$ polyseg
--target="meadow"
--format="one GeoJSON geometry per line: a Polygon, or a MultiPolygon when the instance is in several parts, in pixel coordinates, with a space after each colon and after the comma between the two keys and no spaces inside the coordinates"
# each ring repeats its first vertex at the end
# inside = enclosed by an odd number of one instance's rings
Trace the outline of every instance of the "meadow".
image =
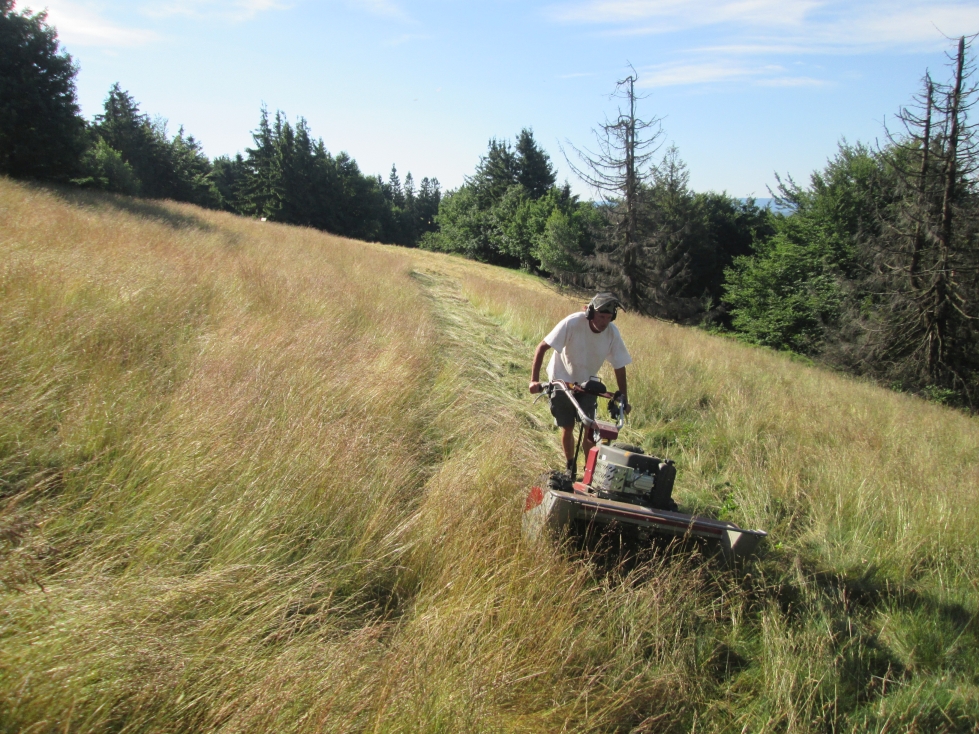
{"type": "Polygon", "coordinates": [[[976,732],[979,728],[979,424],[976,418],[698,330],[623,313],[617,321],[635,360],[629,371],[632,412],[624,437],[678,464],[676,499],[683,508],[770,532],[756,559],[732,569],[697,551],[668,549],[622,563],[520,538],[522,500],[537,475],[563,463],[547,409],[526,392],[533,347],[558,319],[581,307],[582,299],[528,275],[441,255],[356,241],[183,205],[0,181],[0,732],[976,732]]]}

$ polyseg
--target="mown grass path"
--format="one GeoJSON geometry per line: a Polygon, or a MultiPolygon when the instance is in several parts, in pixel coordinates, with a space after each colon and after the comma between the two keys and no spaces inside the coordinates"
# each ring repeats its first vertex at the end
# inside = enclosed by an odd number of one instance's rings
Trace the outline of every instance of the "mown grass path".
{"type": "Polygon", "coordinates": [[[535,402],[528,390],[531,357],[526,343],[510,333],[501,321],[477,310],[464,294],[460,282],[449,274],[432,270],[414,270],[411,275],[418,281],[431,305],[439,334],[440,358],[461,370],[457,377],[462,388],[461,399],[475,415],[486,415],[486,431],[502,430],[503,426],[496,423],[493,416],[501,410],[528,428],[511,437],[514,442],[529,441],[541,452],[555,448],[549,435],[550,429],[549,412],[540,409],[541,401],[535,402]]]}

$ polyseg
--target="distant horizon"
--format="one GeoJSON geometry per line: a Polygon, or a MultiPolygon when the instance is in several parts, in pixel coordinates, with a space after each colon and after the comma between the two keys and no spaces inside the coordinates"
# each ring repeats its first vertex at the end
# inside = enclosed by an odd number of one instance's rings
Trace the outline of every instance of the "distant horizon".
{"type": "Polygon", "coordinates": [[[417,1],[206,0],[122,3],[117,0],[50,0],[44,3],[62,44],[79,65],[78,100],[86,119],[98,114],[110,86],[117,81],[149,116],[167,118],[171,135],[182,125],[210,158],[245,152],[263,106],[286,113],[291,122],[303,116],[332,153],[347,152],[366,174],[386,177],[393,163],[404,176],[438,178],[444,190],[457,188],[474,170],[490,139],[512,139],[527,126],[555,164],[559,183],[568,182],[577,194],[592,198],[562,157],[561,148],[593,146],[592,129],[616,111],[609,97],[617,82],[635,68],[643,95],[640,115],[663,118],[664,145],[676,145],[689,170],[691,189],[765,198],[777,172],[805,182],[834,155],[841,140],[871,143],[884,138],[884,121],[910,103],[926,70],[944,80],[948,38],[979,31],[979,5],[959,1],[867,0],[846,5],[835,0],[761,0],[749,7],[731,0],[703,0],[667,5],[651,0],[560,0],[524,4],[508,1],[489,7],[417,1]]]}

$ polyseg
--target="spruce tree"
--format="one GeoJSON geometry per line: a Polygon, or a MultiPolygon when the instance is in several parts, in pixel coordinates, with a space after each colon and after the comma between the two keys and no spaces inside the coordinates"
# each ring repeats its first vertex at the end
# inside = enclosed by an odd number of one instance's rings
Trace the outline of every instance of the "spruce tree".
{"type": "Polygon", "coordinates": [[[392,164],[385,193],[395,207],[404,208],[404,194],[400,178],[397,170],[396,165],[392,164]]]}
{"type": "Polygon", "coordinates": [[[533,131],[525,127],[519,134],[516,144],[517,170],[517,183],[521,184],[532,199],[540,199],[555,185],[556,175],[549,157],[546,152],[539,148],[533,136],[533,131]]]}
{"type": "Polygon", "coordinates": [[[506,140],[500,141],[494,138],[489,141],[489,148],[486,155],[481,158],[473,176],[466,179],[466,183],[473,188],[480,209],[488,209],[501,201],[509,188],[518,183],[519,173],[518,159],[511,146],[510,142],[506,140]]]}
{"type": "Polygon", "coordinates": [[[277,138],[281,125],[281,116],[277,112],[275,129],[270,125],[267,107],[262,105],[258,129],[252,132],[255,147],[246,149],[245,172],[236,195],[239,210],[244,214],[259,218],[275,219],[281,207],[282,187],[282,171],[277,144],[277,138]]]}
{"type": "Polygon", "coordinates": [[[78,172],[80,156],[85,148],[85,122],[80,116],[76,99],[75,80],[77,70],[69,54],[60,50],[56,30],[46,23],[46,13],[13,12],[13,0],[0,0],[0,173],[18,177],[65,180],[78,172]]]}
{"type": "Polygon", "coordinates": [[[237,153],[233,159],[227,156],[221,156],[215,159],[212,164],[212,170],[210,176],[219,194],[220,207],[229,211],[240,213],[238,205],[238,193],[242,185],[245,174],[245,162],[241,154],[237,153]]]}
{"type": "Polygon", "coordinates": [[[168,194],[171,198],[209,208],[217,208],[221,206],[221,197],[212,177],[212,165],[203,151],[199,142],[191,135],[185,135],[183,127],[180,127],[177,134],[169,144],[169,160],[171,165],[173,182],[172,189],[168,194]]]}

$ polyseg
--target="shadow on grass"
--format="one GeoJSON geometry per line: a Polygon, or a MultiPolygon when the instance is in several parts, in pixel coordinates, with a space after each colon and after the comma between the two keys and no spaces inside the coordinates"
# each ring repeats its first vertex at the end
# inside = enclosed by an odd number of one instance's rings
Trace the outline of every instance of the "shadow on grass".
{"type": "Polygon", "coordinates": [[[196,229],[204,231],[212,231],[216,229],[213,225],[196,216],[173,211],[157,200],[144,199],[58,184],[34,182],[23,182],[28,188],[52,194],[68,205],[98,210],[114,210],[140,218],[155,221],[176,229],[196,229]]]}
{"type": "MultiPolygon", "coordinates": [[[[962,603],[894,582],[881,569],[871,568],[855,573],[822,570],[812,563],[796,561],[770,548],[732,568],[708,544],[650,538],[641,544],[619,532],[583,527],[566,539],[563,548],[570,558],[587,565],[596,583],[656,584],[663,569],[671,568],[689,581],[690,593],[703,593],[706,598],[733,601],[746,618],[759,623],[774,613],[784,627],[774,635],[789,649],[787,674],[794,675],[832,710],[816,707],[811,710],[829,730],[880,730],[899,722],[901,731],[979,732],[979,704],[959,689],[978,680],[974,661],[979,658],[979,616],[962,603]],[[832,679],[824,684],[803,678],[811,661],[804,657],[809,645],[819,646],[832,662],[825,667],[832,679]],[[915,695],[926,688],[932,693],[915,695]]],[[[750,689],[773,654],[761,652],[762,638],[755,630],[730,641],[723,603],[696,621],[708,653],[699,661],[698,674],[723,687],[745,676],[739,684],[750,689]]]]}
{"type": "MultiPolygon", "coordinates": [[[[824,597],[836,601],[845,613],[853,615],[885,608],[895,610],[922,612],[941,619],[966,633],[970,633],[979,637],[979,618],[961,604],[938,601],[928,594],[896,583],[884,577],[879,568],[871,566],[859,574],[852,574],[803,568],[803,572],[824,597]]],[[[806,605],[805,594],[796,584],[784,582],[771,587],[771,593],[786,616],[791,616],[806,605]]]]}

